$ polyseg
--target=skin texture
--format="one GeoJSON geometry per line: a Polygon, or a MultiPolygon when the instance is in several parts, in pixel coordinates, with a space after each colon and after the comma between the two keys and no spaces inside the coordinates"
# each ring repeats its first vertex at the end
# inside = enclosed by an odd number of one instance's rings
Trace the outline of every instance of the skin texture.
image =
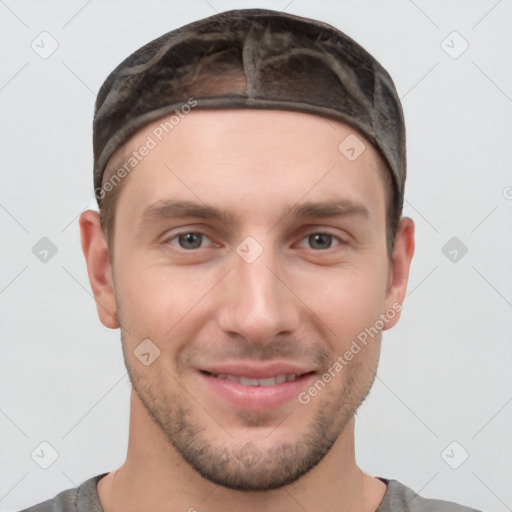
{"type": "MultiPolygon", "coordinates": [[[[216,393],[200,370],[223,363],[265,364],[276,361],[298,365],[312,373],[297,385],[305,392],[347,351],[358,335],[393,308],[395,313],[382,329],[393,327],[400,315],[395,306],[404,300],[414,245],[413,220],[402,217],[392,257],[387,256],[385,228],[386,194],[381,175],[375,171],[383,165],[376,150],[359,134],[367,149],[352,163],[338,151],[338,144],[355,131],[349,126],[314,115],[281,111],[230,110],[192,111],[130,172],[118,199],[112,260],[95,211],[85,211],[80,218],[82,245],[100,319],[106,327],[121,329],[124,358],[132,384],[129,445],[126,463],[98,483],[99,498],[106,512],[140,510],[258,510],[375,510],[385,494],[385,484],[358,469],[354,453],[354,414],[370,390],[377,369],[381,340],[380,331],[305,405],[294,397],[276,406],[236,405],[216,393]],[[190,201],[231,212],[233,218],[141,218],[146,207],[170,198],[190,201]],[[336,218],[297,217],[286,208],[311,201],[320,202],[345,199],[358,204],[367,214],[347,211],[336,218]],[[151,365],[145,366],[133,352],[147,338],[161,351],[151,365]],[[246,262],[235,249],[250,235],[263,251],[252,263],[246,262]],[[178,233],[202,233],[203,237],[177,237],[178,233]]],[[[158,121],[138,132],[110,159],[109,170],[116,168],[151,135],[158,121]]]]}

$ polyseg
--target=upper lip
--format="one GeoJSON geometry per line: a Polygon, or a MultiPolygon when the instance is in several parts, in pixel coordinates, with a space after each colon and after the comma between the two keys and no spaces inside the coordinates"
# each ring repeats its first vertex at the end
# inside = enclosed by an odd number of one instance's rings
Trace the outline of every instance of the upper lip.
{"type": "Polygon", "coordinates": [[[231,362],[223,363],[210,366],[205,366],[198,369],[201,371],[217,375],[220,374],[225,374],[256,379],[272,378],[281,375],[290,375],[294,374],[298,376],[315,371],[310,367],[298,364],[286,362],[272,362],[257,364],[244,361],[237,362],[233,361],[231,362]]]}

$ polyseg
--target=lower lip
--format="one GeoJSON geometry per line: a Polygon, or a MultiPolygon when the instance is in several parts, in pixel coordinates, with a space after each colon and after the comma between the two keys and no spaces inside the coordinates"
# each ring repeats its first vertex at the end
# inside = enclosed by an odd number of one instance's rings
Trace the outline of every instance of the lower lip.
{"type": "Polygon", "coordinates": [[[296,400],[298,395],[309,383],[315,374],[306,374],[293,381],[269,386],[245,386],[239,383],[217,378],[210,374],[199,372],[199,374],[203,379],[211,391],[236,407],[247,410],[260,411],[276,408],[292,400],[296,400]]]}

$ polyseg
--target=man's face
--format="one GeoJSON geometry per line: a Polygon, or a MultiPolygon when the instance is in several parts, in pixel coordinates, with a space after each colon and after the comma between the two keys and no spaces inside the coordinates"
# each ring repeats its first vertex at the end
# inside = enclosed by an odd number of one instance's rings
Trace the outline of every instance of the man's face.
{"type": "MultiPolygon", "coordinates": [[[[370,390],[376,372],[381,333],[374,334],[342,368],[335,365],[361,333],[375,325],[381,314],[390,309],[395,298],[389,292],[390,261],[386,252],[386,195],[376,150],[360,135],[367,148],[352,162],[337,147],[354,129],[317,116],[283,111],[230,110],[190,112],[160,143],[153,134],[158,122],[143,129],[123,147],[124,156],[141,147],[150,135],[158,143],[130,174],[118,199],[114,241],[113,281],[126,365],[134,388],[148,412],[178,453],[206,479],[230,488],[260,490],[279,487],[293,481],[311,469],[325,456],[370,390]],[[136,357],[137,347],[147,338],[161,353],[148,367],[136,357]],[[314,209],[298,210],[307,203],[339,204],[338,215],[324,215],[314,209]],[[308,390],[330,370],[331,380],[311,394],[308,390]],[[220,212],[226,216],[202,215],[192,209],[220,212]]],[[[112,168],[122,163],[124,158],[111,160],[112,168]]]]}

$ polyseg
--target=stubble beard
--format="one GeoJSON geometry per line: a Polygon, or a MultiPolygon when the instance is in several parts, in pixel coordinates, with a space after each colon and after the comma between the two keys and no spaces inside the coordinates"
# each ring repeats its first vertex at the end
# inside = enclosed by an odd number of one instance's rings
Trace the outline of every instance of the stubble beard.
{"type": "MultiPolygon", "coordinates": [[[[229,489],[241,491],[267,491],[283,487],[294,482],[318,465],[327,454],[367,396],[375,378],[377,364],[362,367],[362,362],[343,368],[350,373],[336,395],[327,395],[328,390],[323,390],[312,402],[322,399],[322,404],[303,433],[292,442],[284,442],[264,450],[247,441],[238,444],[228,433],[229,443],[211,440],[207,427],[194,410],[202,411],[198,402],[185,391],[180,395],[186,399],[170,399],[167,390],[171,387],[180,387],[169,374],[169,381],[151,381],[149,376],[166,372],[141,372],[136,368],[138,362],[131,355],[127,357],[123,343],[124,358],[132,386],[149,415],[164,434],[168,442],[185,461],[204,478],[215,484],[229,489]],[[361,373],[366,371],[369,375],[361,380],[361,373]]],[[[292,424],[295,415],[308,413],[308,406],[297,403],[296,407],[277,429],[292,424]]],[[[239,418],[245,426],[256,426],[258,422],[258,413],[244,415],[240,413],[239,418]]]]}

